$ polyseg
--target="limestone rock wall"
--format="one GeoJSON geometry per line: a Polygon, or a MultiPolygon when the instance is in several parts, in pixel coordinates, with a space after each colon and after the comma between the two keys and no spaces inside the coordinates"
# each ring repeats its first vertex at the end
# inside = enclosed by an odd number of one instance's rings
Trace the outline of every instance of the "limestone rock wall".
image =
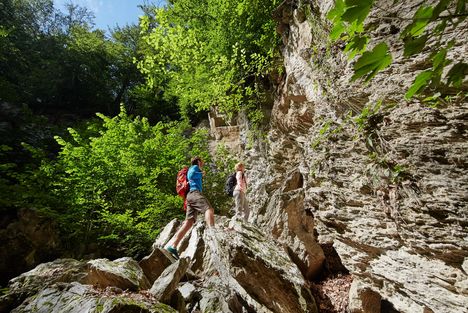
{"type": "MultiPolygon", "coordinates": [[[[372,302],[377,303],[379,298],[401,312],[463,312],[468,306],[468,170],[468,103],[464,101],[432,109],[416,100],[404,101],[404,94],[418,72],[429,67],[427,51],[413,58],[403,58],[400,34],[420,3],[413,1],[377,1],[378,10],[371,12],[371,16],[387,15],[396,17],[389,20],[369,19],[374,24],[370,46],[383,39],[388,43],[394,58],[392,65],[379,74],[368,84],[350,82],[352,63],[342,51],[344,45],[329,43],[325,15],[333,5],[332,1],[292,1],[286,0],[274,13],[283,42],[285,74],[277,89],[266,141],[244,151],[250,182],[249,196],[254,213],[251,219],[287,246],[291,257],[306,276],[313,277],[319,270],[325,256],[317,243],[332,243],[344,265],[354,277],[354,299],[363,294],[372,294],[372,302]],[[370,108],[365,116],[361,113],[364,107],[370,108]]],[[[466,60],[467,42],[459,39],[449,56],[454,61],[466,60]]],[[[466,21],[455,31],[447,32],[443,40],[468,38],[466,21]]]]}

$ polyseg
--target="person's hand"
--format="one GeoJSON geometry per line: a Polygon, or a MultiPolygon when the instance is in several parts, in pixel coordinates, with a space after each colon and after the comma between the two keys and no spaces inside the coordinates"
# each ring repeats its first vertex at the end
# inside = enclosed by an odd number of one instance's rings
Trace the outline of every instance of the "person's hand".
{"type": "Polygon", "coordinates": [[[202,170],[202,176],[205,176],[206,173],[205,170],[202,170]]]}

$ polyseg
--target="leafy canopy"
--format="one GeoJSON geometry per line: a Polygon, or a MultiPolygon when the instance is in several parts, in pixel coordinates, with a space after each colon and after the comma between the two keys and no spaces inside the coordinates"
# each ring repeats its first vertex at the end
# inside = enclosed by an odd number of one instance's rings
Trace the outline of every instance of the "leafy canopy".
{"type": "Polygon", "coordinates": [[[215,105],[221,112],[232,114],[242,109],[254,110],[256,106],[264,100],[262,96],[263,88],[261,82],[271,69],[278,40],[274,23],[271,18],[271,13],[276,6],[276,0],[265,1],[247,0],[236,1],[232,0],[180,0],[171,2],[164,8],[157,8],[143,17],[140,24],[146,45],[143,58],[138,61],[138,67],[146,76],[150,87],[166,84],[165,95],[176,97],[182,114],[186,117],[191,113],[206,110],[215,105]]]}
{"type": "Polygon", "coordinates": [[[141,114],[141,96],[148,90],[141,90],[145,79],[133,62],[139,51],[140,37],[138,26],[134,25],[113,29],[110,35],[101,30],[92,28],[94,16],[88,9],[72,4],[66,4],[65,13],[55,8],[52,0],[4,0],[0,4],[0,100],[19,107],[26,103],[33,112],[51,116],[55,119],[66,118],[71,114],[79,118],[93,118],[95,111],[111,115],[118,115],[120,103],[125,103],[126,107],[141,114]]]}
{"type": "Polygon", "coordinates": [[[152,127],[146,118],[130,118],[122,107],[120,114],[113,118],[98,114],[102,123],[92,123],[84,132],[69,128],[70,139],[55,137],[61,148],[56,160],[43,162],[39,174],[44,188],[55,196],[55,202],[43,206],[46,213],[55,216],[70,237],[71,242],[97,242],[106,247],[113,247],[115,251],[135,255],[145,252],[161,228],[174,217],[180,217],[183,213],[181,200],[175,193],[175,175],[182,166],[188,164],[189,156],[200,155],[209,161],[207,142],[207,132],[202,130],[186,135],[189,125],[183,122],[158,123],[152,127]]]}

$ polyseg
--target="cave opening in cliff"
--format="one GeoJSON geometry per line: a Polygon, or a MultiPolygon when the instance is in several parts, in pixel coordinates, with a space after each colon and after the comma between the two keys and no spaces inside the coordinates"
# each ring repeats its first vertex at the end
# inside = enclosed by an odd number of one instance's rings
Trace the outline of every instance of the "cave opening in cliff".
{"type": "Polygon", "coordinates": [[[395,309],[392,303],[384,299],[382,299],[381,302],[381,313],[401,313],[395,309]]]}
{"type": "Polygon", "coordinates": [[[331,313],[346,312],[349,300],[349,292],[352,281],[352,276],[342,263],[338,254],[332,244],[320,244],[325,256],[325,258],[321,272],[311,283],[311,291],[314,296],[319,308],[319,312],[331,313]]]}

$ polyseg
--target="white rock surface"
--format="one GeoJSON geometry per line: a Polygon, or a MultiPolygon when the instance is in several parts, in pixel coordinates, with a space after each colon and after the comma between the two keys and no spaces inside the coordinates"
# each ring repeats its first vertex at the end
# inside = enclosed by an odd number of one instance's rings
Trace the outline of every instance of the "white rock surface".
{"type": "MultiPolygon", "coordinates": [[[[466,100],[432,109],[417,100],[405,101],[404,95],[418,73],[429,68],[430,50],[410,58],[403,57],[400,35],[420,3],[415,1],[376,1],[378,8],[372,11],[370,21],[376,26],[371,33],[370,48],[382,39],[388,43],[394,58],[392,65],[380,73],[367,85],[359,81],[351,82],[353,60],[348,61],[341,44],[330,43],[327,32],[329,25],[325,18],[334,1],[299,1],[287,0],[274,12],[284,45],[283,51],[285,74],[274,93],[275,98],[265,141],[258,142],[250,149],[245,149],[242,157],[247,160],[250,185],[248,195],[252,208],[252,220],[288,247],[290,256],[306,274],[312,275],[323,257],[317,244],[333,243],[344,265],[360,282],[359,288],[374,291],[400,312],[465,312],[468,307],[467,279],[468,237],[468,106],[466,100]],[[372,108],[380,102],[381,108],[358,120],[363,108],[367,106],[372,108]],[[383,15],[397,17],[390,20],[377,19],[383,15]]],[[[448,55],[453,62],[466,61],[468,23],[465,19],[455,32],[447,31],[442,41],[457,39],[458,43],[448,55]]],[[[248,131],[248,124],[241,124],[239,140],[244,140],[242,134],[248,131]]],[[[426,1],[425,5],[435,5],[439,1],[426,1]]],[[[433,48],[434,41],[427,44],[433,48]]],[[[466,84],[461,88],[467,92],[466,84]]]]}

